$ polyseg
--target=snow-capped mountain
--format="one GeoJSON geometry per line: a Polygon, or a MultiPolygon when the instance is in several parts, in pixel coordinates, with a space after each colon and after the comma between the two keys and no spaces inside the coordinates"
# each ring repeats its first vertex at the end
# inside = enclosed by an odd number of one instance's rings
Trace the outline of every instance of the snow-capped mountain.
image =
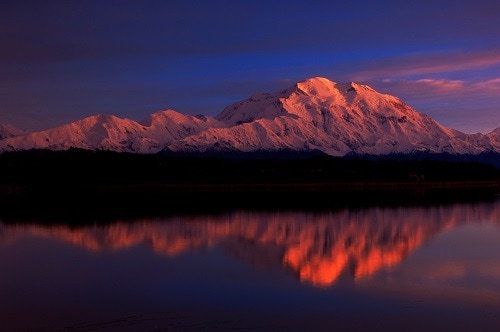
{"type": "Polygon", "coordinates": [[[200,132],[209,128],[217,128],[225,124],[213,118],[201,115],[197,116],[181,114],[172,110],[165,110],[150,115],[139,122],[128,119],[124,119],[111,115],[94,115],[72,123],[61,126],[56,128],[2,140],[0,142],[0,150],[7,151],[38,149],[65,150],[73,147],[92,150],[109,150],[121,152],[150,153],[155,153],[163,149],[168,143],[200,132]]]}
{"type": "Polygon", "coordinates": [[[3,123],[0,123],[0,139],[8,138],[17,136],[25,134],[27,134],[28,133],[24,131],[17,128],[10,124],[3,123]]]}
{"type": "Polygon", "coordinates": [[[249,151],[278,149],[303,150],[317,149],[331,155],[340,156],[350,153],[373,154],[408,153],[418,151],[426,151],[435,153],[476,154],[487,151],[500,151],[499,129],[487,135],[478,134],[468,135],[455,130],[446,128],[427,116],[416,111],[396,97],[380,93],[367,86],[354,83],[340,84],[318,77],[300,82],[286,89],[273,94],[255,94],[249,98],[229,106],[215,118],[226,123],[228,127],[214,128],[169,144],[167,149],[174,151],[191,150],[205,151],[211,149],[249,151]]]}
{"type": "Polygon", "coordinates": [[[333,156],[342,156],[351,153],[381,155],[396,153],[428,152],[432,153],[477,154],[484,152],[500,152],[500,127],[487,135],[478,133],[470,135],[444,127],[428,116],[416,111],[396,97],[378,92],[367,86],[354,83],[335,83],[325,78],[317,77],[299,82],[273,94],[257,93],[248,98],[227,107],[217,117],[185,115],[171,110],[157,112],[139,122],[110,115],[96,115],[53,129],[0,140],[0,151],[39,149],[65,150],[72,147],[95,150],[102,149],[122,152],[155,153],[162,151],[177,152],[235,151],[240,152],[289,150],[294,151],[305,151],[318,150],[333,156]]]}

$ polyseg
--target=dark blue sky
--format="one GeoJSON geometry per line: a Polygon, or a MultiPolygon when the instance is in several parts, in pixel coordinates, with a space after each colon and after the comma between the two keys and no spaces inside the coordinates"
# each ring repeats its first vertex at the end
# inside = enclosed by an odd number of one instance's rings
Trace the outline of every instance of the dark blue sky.
{"type": "Polygon", "coordinates": [[[137,120],[162,109],[173,109],[182,113],[216,115],[226,106],[258,92],[274,92],[306,78],[320,76],[339,82],[353,81],[371,86],[381,92],[398,96],[417,110],[433,117],[445,126],[468,132],[488,132],[500,125],[500,2],[493,0],[460,1],[422,0],[417,2],[368,0],[348,1],[244,1],[95,0],[7,0],[0,3],[0,122],[8,122],[22,129],[36,130],[50,128],[94,114],[105,113],[137,120]]]}

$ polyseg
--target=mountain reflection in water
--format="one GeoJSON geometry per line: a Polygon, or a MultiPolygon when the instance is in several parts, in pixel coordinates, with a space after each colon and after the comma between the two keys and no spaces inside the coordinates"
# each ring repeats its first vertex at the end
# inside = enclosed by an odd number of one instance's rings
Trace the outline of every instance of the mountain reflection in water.
{"type": "Polygon", "coordinates": [[[174,216],[166,218],[74,228],[66,225],[46,226],[30,224],[0,225],[0,245],[13,242],[24,237],[41,237],[55,239],[96,252],[110,250],[117,251],[140,245],[150,245],[155,252],[169,256],[174,256],[190,250],[217,246],[236,257],[257,266],[280,266],[295,273],[302,282],[318,286],[329,286],[334,284],[342,272],[349,272],[355,280],[372,275],[381,269],[399,264],[407,255],[437,235],[461,225],[488,222],[500,227],[498,204],[489,203],[425,207],[377,208],[354,210],[347,209],[333,212],[235,211],[212,215],[174,216]]]}

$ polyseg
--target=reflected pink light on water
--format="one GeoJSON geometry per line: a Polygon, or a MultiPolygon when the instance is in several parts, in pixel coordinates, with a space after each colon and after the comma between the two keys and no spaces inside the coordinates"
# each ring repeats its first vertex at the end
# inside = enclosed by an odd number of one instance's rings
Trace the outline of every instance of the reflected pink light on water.
{"type": "Polygon", "coordinates": [[[176,217],[172,220],[144,221],[78,228],[63,226],[46,227],[26,225],[14,226],[3,226],[1,242],[10,243],[19,237],[34,236],[57,239],[94,252],[122,250],[140,245],[150,245],[155,252],[169,256],[178,255],[192,249],[213,247],[231,241],[248,240],[255,247],[272,245],[282,249],[281,263],[283,268],[290,269],[304,282],[319,286],[331,286],[344,271],[349,271],[356,281],[373,275],[382,269],[397,266],[411,253],[436,236],[472,220],[495,220],[500,224],[497,209],[482,210],[466,205],[430,208],[414,208],[409,214],[407,209],[387,209],[375,208],[359,211],[344,210],[339,212],[317,213],[300,212],[258,213],[247,211],[239,211],[216,216],[190,217],[176,217]]]}

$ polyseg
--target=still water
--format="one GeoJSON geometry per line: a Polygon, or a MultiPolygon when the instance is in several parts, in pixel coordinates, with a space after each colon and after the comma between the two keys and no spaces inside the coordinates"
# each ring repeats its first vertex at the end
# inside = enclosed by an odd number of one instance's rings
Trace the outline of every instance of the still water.
{"type": "Polygon", "coordinates": [[[214,213],[183,214],[129,221],[71,226],[71,219],[64,223],[0,223],[0,331],[179,331],[202,330],[309,331],[500,331],[500,202],[499,198],[485,202],[421,206],[345,208],[332,211],[262,210],[236,210],[214,213]]]}

